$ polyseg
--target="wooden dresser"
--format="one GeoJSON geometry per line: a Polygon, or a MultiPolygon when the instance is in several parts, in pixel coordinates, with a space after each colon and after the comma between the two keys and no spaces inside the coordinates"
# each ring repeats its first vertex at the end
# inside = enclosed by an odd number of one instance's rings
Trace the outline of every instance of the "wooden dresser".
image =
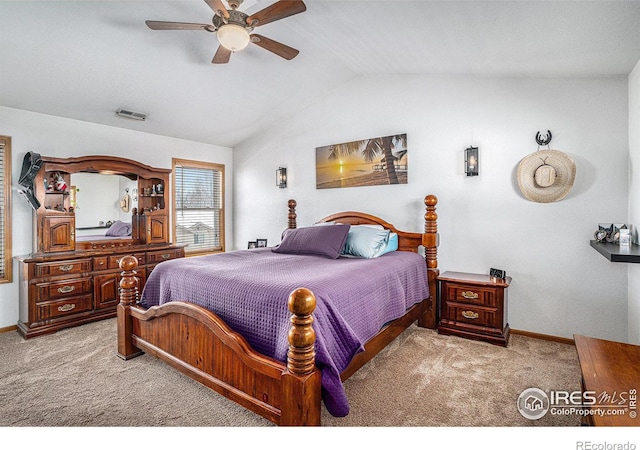
{"type": "Polygon", "coordinates": [[[638,392],[640,388],[640,346],[582,336],[574,335],[575,342],[582,375],[582,387],[585,406],[593,414],[585,415],[583,420],[586,425],[603,426],[640,426],[640,418],[638,418],[638,392]]]}
{"type": "MultiPolygon", "coordinates": [[[[34,201],[33,254],[15,257],[19,265],[19,315],[18,330],[26,338],[54,332],[60,329],[114,316],[119,302],[120,260],[123,256],[134,255],[138,261],[137,273],[140,292],[152,268],[163,261],[185,256],[184,246],[171,244],[169,228],[170,206],[169,169],[154,168],[133,160],[111,156],[98,155],[70,158],[40,157],[41,166],[35,176],[33,184],[34,201]],[[137,207],[126,211],[129,215],[122,221],[130,223],[131,235],[107,237],[104,230],[99,236],[77,237],[77,213],[83,211],[75,201],[79,189],[72,185],[72,175],[80,173],[117,175],[133,183],[137,207]]],[[[117,191],[114,198],[109,197],[108,202],[121,200],[117,191]]]]}
{"type": "Polygon", "coordinates": [[[67,253],[17,257],[19,265],[19,289],[20,297],[18,330],[25,338],[29,338],[57,331],[61,329],[116,316],[116,307],[119,302],[120,260],[123,256],[134,255],[138,260],[139,293],[141,291],[147,277],[156,265],[167,260],[184,257],[184,247],[167,244],[124,247],[114,251],[81,251],[67,253]]]}
{"type": "Polygon", "coordinates": [[[467,338],[486,341],[498,345],[507,346],[510,330],[507,321],[507,290],[512,278],[507,276],[506,280],[497,279],[481,274],[454,272],[447,271],[438,277],[440,294],[439,303],[440,319],[438,325],[439,334],[455,335],[467,338]]]}

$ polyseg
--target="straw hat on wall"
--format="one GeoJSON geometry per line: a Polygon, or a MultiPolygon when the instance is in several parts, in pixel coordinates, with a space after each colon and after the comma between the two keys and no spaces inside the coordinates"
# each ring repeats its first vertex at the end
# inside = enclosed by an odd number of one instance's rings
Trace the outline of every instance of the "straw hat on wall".
{"type": "Polygon", "coordinates": [[[526,198],[534,202],[547,203],[561,200],[568,194],[572,187],[575,179],[576,169],[575,162],[567,155],[562,152],[550,149],[537,151],[523,158],[519,163],[517,173],[518,183],[521,191],[526,198]]]}

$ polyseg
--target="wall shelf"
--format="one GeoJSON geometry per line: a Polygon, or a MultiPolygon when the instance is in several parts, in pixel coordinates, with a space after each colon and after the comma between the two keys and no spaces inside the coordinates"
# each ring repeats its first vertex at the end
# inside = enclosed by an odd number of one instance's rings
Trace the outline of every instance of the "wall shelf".
{"type": "Polygon", "coordinates": [[[616,244],[599,242],[595,240],[591,240],[590,245],[607,259],[612,262],[640,263],[640,245],[631,245],[627,247],[616,244]]]}

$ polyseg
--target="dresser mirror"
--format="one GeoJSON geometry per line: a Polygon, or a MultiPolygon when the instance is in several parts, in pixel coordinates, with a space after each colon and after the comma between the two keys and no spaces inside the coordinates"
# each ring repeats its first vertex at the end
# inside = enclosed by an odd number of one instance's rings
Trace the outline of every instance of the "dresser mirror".
{"type": "Polygon", "coordinates": [[[138,207],[138,198],[137,194],[138,184],[137,177],[133,179],[121,175],[80,172],[71,174],[70,189],[72,193],[71,204],[74,208],[76,227],[76,240],[85,240],[87,236],[98,237],[103,237],[112,224],[118,221],[130,225],[132,221],[132,210],[138,207]]]}
{"type": "Polygon", "coordinates": [[[139,162],[123,158],[99,155],[73,158],[42,157],[42,166],[34,181],[35,196],[40,204],[34,214],[35,223],[34,246],[36,253],[56,253],[83,250],[106,250],[136,245],[165,244],[170,242],[168,222],[169,215],[168,188],[170,169],[153,168],[139,162]]]}

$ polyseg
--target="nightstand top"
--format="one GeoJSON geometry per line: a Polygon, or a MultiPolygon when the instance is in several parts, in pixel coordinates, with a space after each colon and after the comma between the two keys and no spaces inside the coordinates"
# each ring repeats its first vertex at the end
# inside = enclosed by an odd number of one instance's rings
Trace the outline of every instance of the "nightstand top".
{"type": "Polygon", "coordinates": [[[438,275],[438,280],[444,281],[461,282],[469,283],[492,286],[508,287],[512,279],[511,277],[507,276],[505,280],[497,279],[485,274],[480,274],[448,271],[438,275]]]}

